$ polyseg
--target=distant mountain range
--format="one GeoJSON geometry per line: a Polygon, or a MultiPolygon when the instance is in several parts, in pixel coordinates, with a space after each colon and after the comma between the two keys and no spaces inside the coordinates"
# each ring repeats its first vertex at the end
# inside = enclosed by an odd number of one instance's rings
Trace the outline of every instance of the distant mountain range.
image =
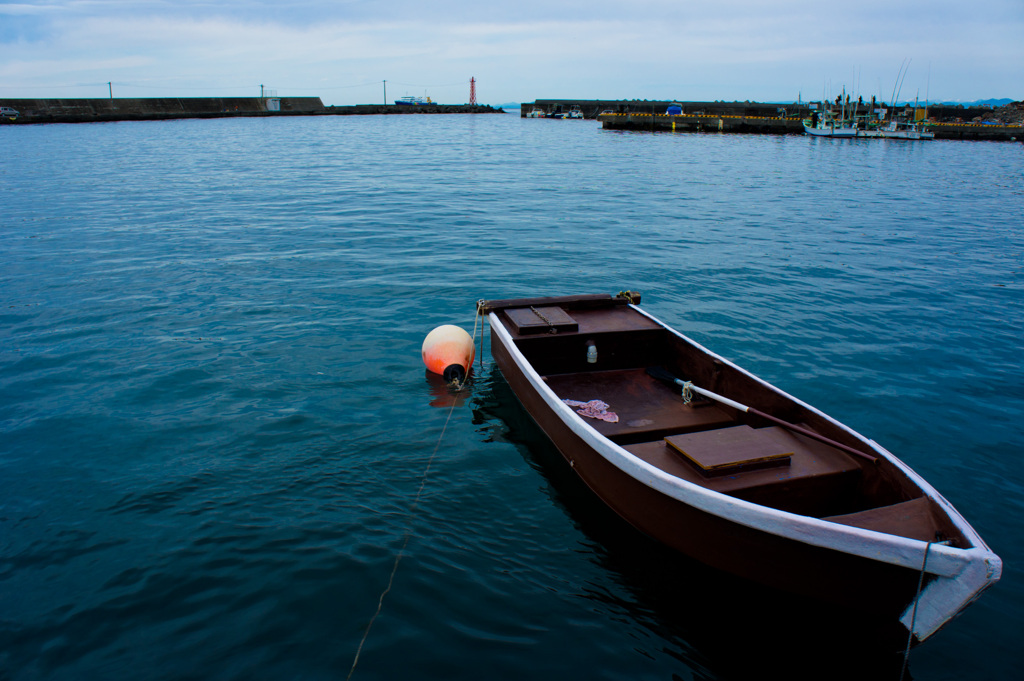
{"type": "Polygon", "coordinates": [[[995,108],[1007,105],[1015,101],[1015,100],[1007,98],[1002,98],[998,99],[994,99],[976,100],[971,102],[951,101],[936,102],[936,104],[947,105],[951,106],[962,105],[966,107],[973,107],[988,106],[995,108]]]}

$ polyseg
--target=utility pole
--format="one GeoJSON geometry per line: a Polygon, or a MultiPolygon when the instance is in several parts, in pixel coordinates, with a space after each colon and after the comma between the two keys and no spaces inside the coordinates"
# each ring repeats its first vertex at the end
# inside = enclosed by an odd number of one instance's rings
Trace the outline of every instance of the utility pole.
{"type": "Polygon", "coordinates": [[[386,84],[386,80],[387,79],[383,80],[384,96],[384,103],[385,107],[387,105],[386,84]]]}

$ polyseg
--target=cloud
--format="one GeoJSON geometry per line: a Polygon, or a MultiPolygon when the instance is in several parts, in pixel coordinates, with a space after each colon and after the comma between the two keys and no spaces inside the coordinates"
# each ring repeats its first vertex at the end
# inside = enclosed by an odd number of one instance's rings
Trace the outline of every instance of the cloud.
{"type": "Polygon", "coordinates": [[[0,45],[6,57],[0,64],[0,96],[104,96],[107,81],[117,83],[120,96],[195,96],[253,91],[262,83],[284,95],[320,95],[326,103],[346,104],[380,100],[380,82],[386,78],[396,94],[429,92],[436,100],[460,102],[468,98],[468,77],[476,76],[482,102],[523,101],[549,97],[668,99],[791,99],[816,96],[830,85],[887,95],[904,59],[914,59],[905,86],[945,98],[1022,97],[1021,65],[1024,61],[1024,4],[1016,0],[992,0],[983,12],[965,17],[961,3],[911,0],[896,4],[865,0],[850,7],[832,7],[824,17],[820,4],[802,1],[767,4],[745,0],[722,0],[712,5],[674,0],[636,0],[630,5],[602,0],[491,2],[440,0],[430,3],[301,0],[295,3],[231,0],[225,2],[89,0],[0,4],[0,45]],[[101,82],[104,92],[91,92],[101,82]]]}

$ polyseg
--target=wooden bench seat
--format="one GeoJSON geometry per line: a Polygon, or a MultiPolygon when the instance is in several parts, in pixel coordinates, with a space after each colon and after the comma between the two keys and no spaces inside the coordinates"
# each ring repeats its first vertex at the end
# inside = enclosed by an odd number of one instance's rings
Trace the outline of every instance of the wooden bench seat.
{"type": "MultiPolygon", "coordinates": [[[[748,457],[752,440],[761,440],[766,454],[788,453],[789,464],[766,468],[753,467],[735,472],[716,475],[702,473],[699,466],[663,440],[624,445],[627,451],[670,474],[713,490],[753,502],[796,513],[815,516],[845,512],[854,498],[861,471],[859,465],[849,455],[826,445],[776,426],[756,430],[744,425],[724,430],[745,429],[740,456],[748,457]]],[[[674,443],[685,448],[687,437],[706,446],[707,441],[717,437],[722,447],[728,448],[729,439],[723,431],[708,431],[673,437],[674,443]]]]}
{"type": "Polygon", "coordinates": [[[545,306],[520,310],[506,310],[501,313],[501,319],[519,349],[540,375],[568,374],[633,368],[666,363],[669,331],[652,320],[633,309],[625,306],[599,310],[565,310],[559,307],[545,306]],[[591,342],[595,345],[598,357],[597,366],[588,362],[588,346],[591,342]]]}

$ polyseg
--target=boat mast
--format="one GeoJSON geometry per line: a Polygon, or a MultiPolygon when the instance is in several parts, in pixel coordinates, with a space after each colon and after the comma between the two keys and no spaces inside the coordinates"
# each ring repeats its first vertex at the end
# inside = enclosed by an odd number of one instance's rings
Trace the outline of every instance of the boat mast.
{"type": "Polygon", "coordinates": [[[892,98],[890,101],[890,108],[893,120],[895,119],[895,112],[897,93],[897,87],[899,86],[901,79],[901,75],[904,71],[904,67],[909,67],[909,65],[906,58],[905,58],[901,65],[894,83],[892,98]]]}
{"type": "MultiPolygon", "coordinates": [[[[902,89],[902,84],[909,69],[910,61],[913,60],[908,60],[906,65],[906,69],[904,71],[899,83],[899,88],[896,94],[896,99],[898,99],[902,89]]],[[[894,109],[894,119],[895,117],[895,99],[893,103],[894,109]]]]}
{"type": "Polygon", "coordinates": [[[930,62],[929,62],[927,74],[926,85],[926,97],[925,115],[924,117],[926,122],[928,118],[929,99],[930,91],[930,62]]]}

